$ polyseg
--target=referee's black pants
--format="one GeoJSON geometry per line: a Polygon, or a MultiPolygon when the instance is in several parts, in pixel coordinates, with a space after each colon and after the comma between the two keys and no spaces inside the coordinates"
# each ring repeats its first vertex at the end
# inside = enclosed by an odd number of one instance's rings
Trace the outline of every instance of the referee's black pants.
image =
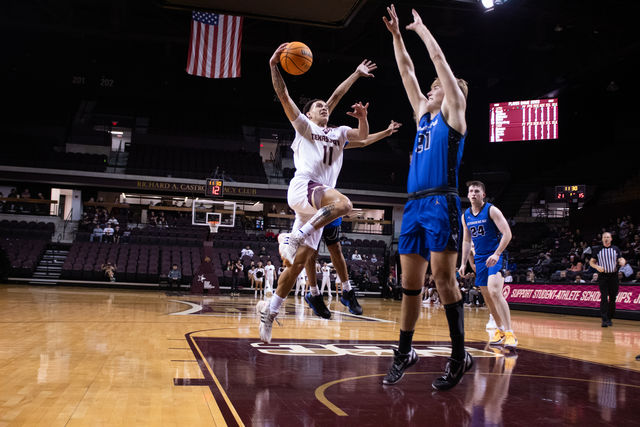
{"type": "Polygon", "coordinates": [[[618,276],[617,273],[600,273],[598,277],[598,282],[601,295],[600,309],[602,320],[605,321],[613,319],[616,307],[616,299],[618,294],[619,288],[618,276]]]}

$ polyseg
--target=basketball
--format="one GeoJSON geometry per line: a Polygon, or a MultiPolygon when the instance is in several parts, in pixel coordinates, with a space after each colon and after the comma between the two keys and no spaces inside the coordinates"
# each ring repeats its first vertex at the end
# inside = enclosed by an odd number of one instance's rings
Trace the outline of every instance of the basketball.
{"type": "Polygon", "coordinates": [[[280,62],[283,69],[288,73],[294,75],[300,75],[308,71],[312,64],[313,60],[313,56],[309,47],[303,43],[299,42],[290,42],[280,56],[280,62]]]}

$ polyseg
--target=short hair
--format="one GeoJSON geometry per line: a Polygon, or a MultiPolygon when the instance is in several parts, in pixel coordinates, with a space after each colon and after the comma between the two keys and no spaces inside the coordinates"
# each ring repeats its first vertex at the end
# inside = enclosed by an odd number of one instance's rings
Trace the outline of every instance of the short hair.
{"type": "MultiPolygon", "coordinates": [[[[456,78],[457,83],[465,98],[466,99],[468,95],[468,84],[465,80],[460,78],[456,78]]],[[[439,78],[435,78],[434,81],[431,86],[432,87],[436,84],[440,84],[440,82],[439,78]]]]}
{"type": "Polygon", "coordinates": [[[317,99],[317,98],[309,101],[304,105],[302,113],[306,115],[306,114],[311,108],[315,102],[320,101],[324,101],[321,99],[317,99]]]}
{"type": "Polygon", "coordinates": [[[466,183],[467,187],[476,186],[476,187],[480,187],[485,194],[486,192],[485,186],[483,182],[476,180],[472,180],[474,181],[469,181],[466,183]]]}

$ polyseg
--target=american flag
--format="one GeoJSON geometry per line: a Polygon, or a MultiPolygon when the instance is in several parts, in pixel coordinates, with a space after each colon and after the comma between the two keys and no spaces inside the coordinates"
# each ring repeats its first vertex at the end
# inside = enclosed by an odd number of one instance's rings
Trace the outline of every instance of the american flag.
{"type": "Polygon", "coordinates": [[[240,77],[240,50],[242,34],[242,17],[192,11],[191,38],[186,71],[188,74],[212,78],[235,78],[240,77]]]}

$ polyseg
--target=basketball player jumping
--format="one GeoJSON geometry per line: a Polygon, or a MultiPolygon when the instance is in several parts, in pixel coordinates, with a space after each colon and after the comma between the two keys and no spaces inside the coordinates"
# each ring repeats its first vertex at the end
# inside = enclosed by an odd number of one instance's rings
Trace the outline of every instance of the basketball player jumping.
{"type": "Polygon", "coordinates": [[[321,237],[323,227],[337,218],[348,214],[352,208],[351,201],[334,188],[342,163],[343,149],[348,141],[365,140],[369,134],[367,115],[368,104],[357,103],[352,105],[353,111],[346,114],[358,119],[358,129],[353,129],[347,126],[327,128],[330,110],[327,102],[320,100],[309,101],[301,113],[289,95],[286,86],[278,68],[279,58],[288,43],[283,43],[278,48],[269,60],[273,86],[287,116],[296,131],[296,135],[291,147],[294,152],[295,177],[290,182],[288,193],[288,204],[295,212],[295,220],[292,233],[280,245],[280,252],[287,267],[281,275],[276,292],[269,303],[261,300],[255,308],[261,314],[260,331],[260,338],[267,343],[271,341],[272,324],[286,298],[307,261],[317,248],[321,237]]]}
{"type": "Polygon", "coordinates": [[[475,250],[474,261],[476,273],[475,285],[479,287],[492,315],[497,324],[494,335],[490,341],[490,345],[503,345],[508,348],[516,348],[518,342],[512,330],[509,306],[502,293],[504,279],[501,273],[505,262],[503,253],[510,241],[512,236],[509,225],[501,211],[490,203],[483,202],[486,196],[484,183],[477,181],[470,181],[468,185],[468,197],[471,202],[471,207],[466,210],[462,218],[464,230],[461,265],[459,269],[460,276],[464,275],[471,248],[472,240],[475,250]]]}
{"type": "Polygon", "coordinates": [[[413,148],[408,180],[409,201],[405,205],[398,248],[400,254],[403,280],[400,333],[398,349],[394,351],[393,362],[382,384],[395,384],[403,377],[405,370],[417,362],[419,358],[411,345],[415,327],[421,308],[421,293],[429,258],[439,297],[444,307],[451,337],[452,351],[443,376],[436,378],[431,386],[438,390],[447,390],[459,383],[464,373],[473,366],[473,359],[464,347],[464,331],[463,300],[455,277],[460,238],[460,221],[461,211],[458,193],[458,174],[467,128],[465,117],[467,85],[464,80],[456,79],[440,47],[416,11],[412,10],[414,21],[405,28],[415,32],[425,44],[438,75],[426,96],[421,91],[413,64],[404,44],[395,8],[392,4],[387,10],[390,18],[383,17],[383,21],[393,37],[394,53],[402,81],[415,115],[417,130],[413,148]]]}

